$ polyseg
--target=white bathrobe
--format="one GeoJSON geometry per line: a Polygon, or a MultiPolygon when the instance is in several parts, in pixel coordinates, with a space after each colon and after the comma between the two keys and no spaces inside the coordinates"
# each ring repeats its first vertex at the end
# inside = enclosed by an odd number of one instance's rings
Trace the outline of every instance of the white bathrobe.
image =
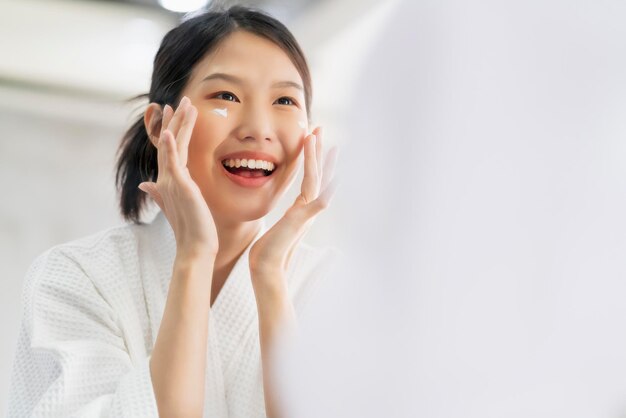
{"type": "MultiPolygon", "coordinates": [[[[110,229],[89,237],[54,247],[37,258],[28,271],[23,290],[23,315],[9,395],[8,417],[158,417],[149,368],[149,361],[164,310],[175,254],[175,242],[172,230],[164,215],[160,212],[152,223],[144,225],[127,225],[110,229]]],[[[204,417],[223,417],[240,418],[265,417],[256,303],[250,279],[248,260],[249,246],[237,262],[210,310],[204,417]]],[[[302,243],[292,257],[287,278],[291,297],[298,315],[302,315],[307,302],[337,253],[333,248],[317,249],[302,243]]]]}

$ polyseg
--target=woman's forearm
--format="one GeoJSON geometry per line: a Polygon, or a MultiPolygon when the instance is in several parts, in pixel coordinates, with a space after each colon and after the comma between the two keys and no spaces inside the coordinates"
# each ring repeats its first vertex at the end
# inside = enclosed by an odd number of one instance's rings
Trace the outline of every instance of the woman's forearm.
{"type": "Polygon", "coordinates": [[[150,361],[150,368],[153,386],[160,418],[181,417],[201,417],[203,412],[207,341],[208,327],[214,259],[210,257],[185,257],[177,255],[174,266],[164,313],[150,361]]]}
{"type": "MultiPolygon", "coordinates": [[[[286,286],[281,284],[274,286],[262,286],[258,285],[254,287],[259,319],[259,329],[264,393],[267,418],[284,418],[285,412],[280,410],[279,395],[276,386],[275,366],[272,362],[275,358],[275,350],[279,337],[289,334],[294,331],[296,326],[295,311],[288,294],[286,286]]],[[[273,283],[284,283],[284,280],[277,280],[273,283]]]]}

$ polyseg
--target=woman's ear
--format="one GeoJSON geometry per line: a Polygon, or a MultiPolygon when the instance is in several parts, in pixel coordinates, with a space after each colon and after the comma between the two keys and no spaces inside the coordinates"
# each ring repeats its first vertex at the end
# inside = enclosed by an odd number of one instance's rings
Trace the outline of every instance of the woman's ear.
{"type": "Polygon", "coordinates": [[[154,103],[150,103],[146,109],[144,116],[144,123],[146,131],[150,140],[156,148],[161,132],[161,127],[163,114],[162,109],[160,104],[154,103]]]}

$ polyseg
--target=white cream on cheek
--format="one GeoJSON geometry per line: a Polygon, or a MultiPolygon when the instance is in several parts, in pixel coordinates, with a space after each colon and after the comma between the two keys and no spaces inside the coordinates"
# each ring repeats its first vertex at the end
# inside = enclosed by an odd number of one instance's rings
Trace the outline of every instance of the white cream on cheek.
{"type": "Polygon", "coordinates": [[[228,116],[227,108],[222,108],[224,109],[215,108],[217,109],[213,109],[212,112],[225,118],[228,116]]]}

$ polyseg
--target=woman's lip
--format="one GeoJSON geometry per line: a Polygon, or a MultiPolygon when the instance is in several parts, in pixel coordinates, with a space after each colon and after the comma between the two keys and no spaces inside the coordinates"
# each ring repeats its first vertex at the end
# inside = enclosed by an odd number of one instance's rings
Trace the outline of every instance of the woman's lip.
{"type": "Polygon", "coordinates": [[[245,177],[239,176],[229,172],[221,163],[220,165],[224,173],[225,173],[228,178],[238,185],[244,187],[251,188],[255,188],[263,186],[266,183],[271,180],[271,178],[274,174],[268,176],[254,177],[245,177]]]}

